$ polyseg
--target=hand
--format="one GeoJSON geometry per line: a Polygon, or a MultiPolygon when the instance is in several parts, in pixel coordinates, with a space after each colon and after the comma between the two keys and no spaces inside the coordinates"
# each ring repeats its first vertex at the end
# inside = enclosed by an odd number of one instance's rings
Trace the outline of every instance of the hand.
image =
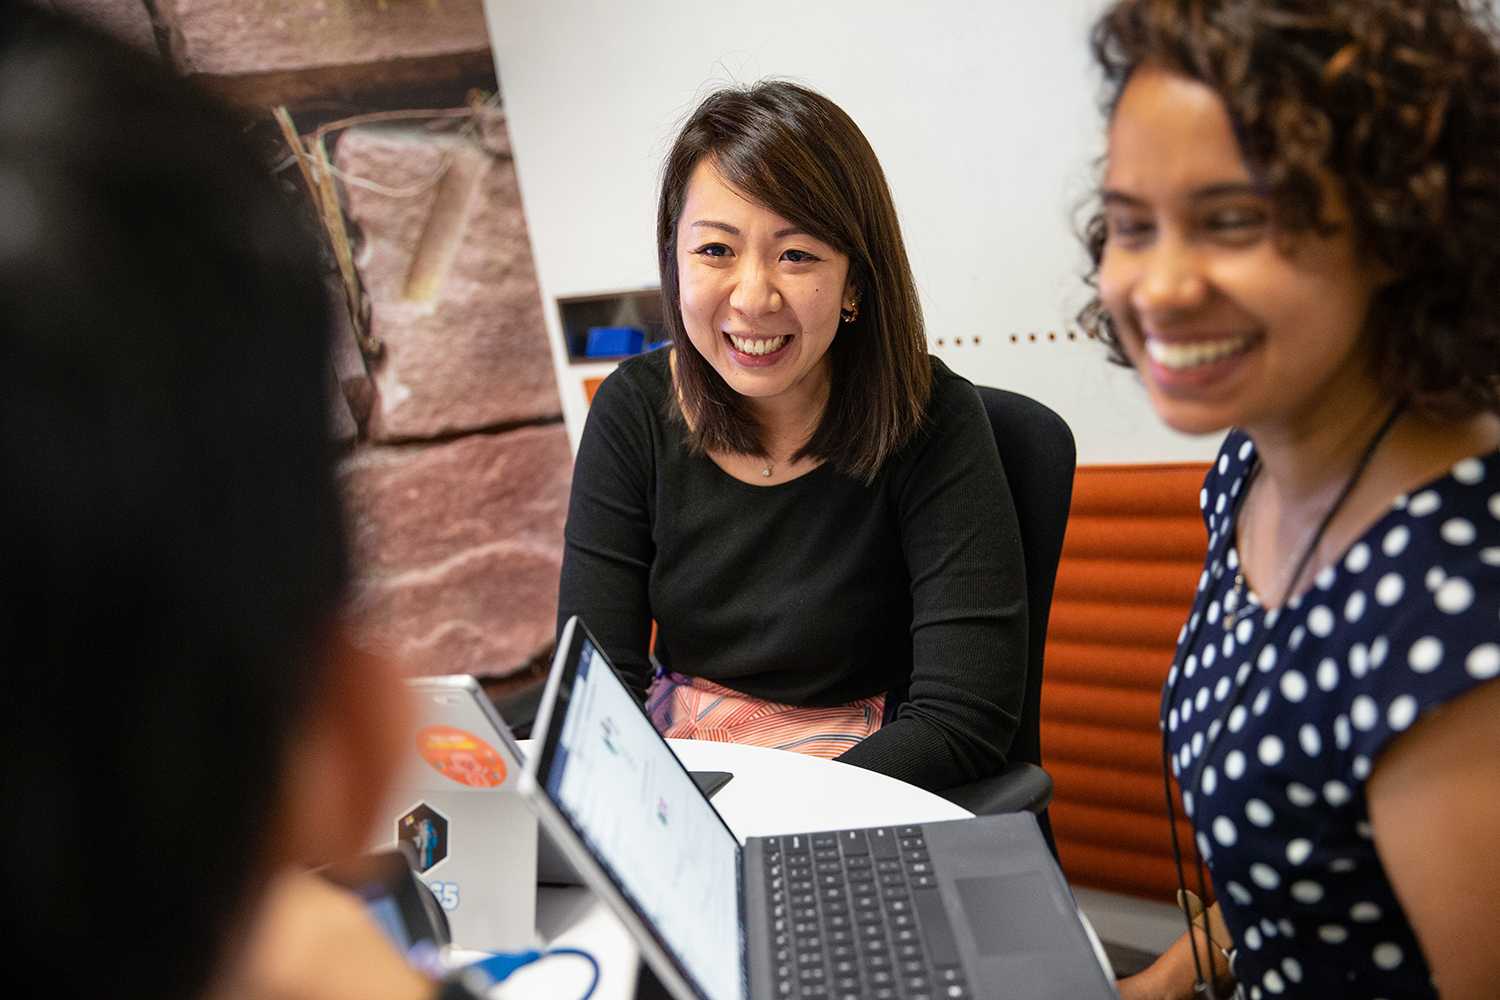
{"type": "MultiPolygon", "coordinates": [[[[1193,987],[1197,976],[1188,936],[1185,932],[1159,959],[1141,973],[1118,981],[1116,986],[1124,1000],[1194,1000],[1193,987]]],[[[1215,948],[1215,970],[1220,973],[1217,983],[1219,996],[1228,996],[1233,988],[1233,983],[1227,974],[1227,964],[1223,955],[1215,948]]],[[[1206,962],[1205,939],[1201,932],[1194,936],[1200,949],[1200,962],[1206,962]]],[[[1218,911],[1216,906],[1209,911],[1216,917],[1218,911]]]]}
{"type": "Polygon", "coordinates": [[[359,897],[316,876],[302,871],[288,872],[274,879],[250,925],[248,937],[221,972],[210,1000],[431,1000],[438,987],[413,969],[365,912],[359,897]]]}
{"type": "Polygon", "coordinates": [[[1159,970],[1160,960],[1149,968],[1136,975],[1119,980],[1116,984],[1123,1000],[1191,1000],[1191,977],[1189,978],[1187,992],[1173,991],[1173,976],[1166,970],[1159,970]]]}

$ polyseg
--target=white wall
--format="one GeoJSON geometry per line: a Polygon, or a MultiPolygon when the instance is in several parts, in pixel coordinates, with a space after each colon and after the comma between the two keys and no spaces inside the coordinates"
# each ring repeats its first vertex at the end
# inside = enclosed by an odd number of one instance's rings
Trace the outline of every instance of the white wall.
{"type": "Polygon", "coordinates": [[[1028,393],[1058,410],[1074,429],[1082,464],[1208,460],[1218,438],[1187,438],[1166,430],[1153,418],[1133,375],[1107,364],[1096,342],[1066,339],[1086,295],[1079,278],[1087,263],[1074,233],[1078,206],[1093,185],[1103,135],[1086,33],[1103,0],[766,0],[734,5],[642,0],[484,0],[570,429],[576,446],[584,406],[579,376],[596,370],[569,366],[560,338],[555,298],[655,285],[653,212],[660,164],[681,119],[714,86],[780,75],[826,92],[860,124],[883,163],[902,217],[934,352],[971,380],[1028,393]]]}

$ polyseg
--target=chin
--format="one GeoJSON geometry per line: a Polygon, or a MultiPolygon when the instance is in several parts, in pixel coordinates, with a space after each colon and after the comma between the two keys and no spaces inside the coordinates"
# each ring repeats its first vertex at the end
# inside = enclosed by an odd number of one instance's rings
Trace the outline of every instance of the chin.
{"type": "Polygon", "coordinates": [[[1239,420],[1222,406],[1170,397],[1158,391],[1148,389],[1151,406],[1160,420],[1171,429],[1182,434],[1198,436],[1220,433],[1238,424],[1239,420]]]}

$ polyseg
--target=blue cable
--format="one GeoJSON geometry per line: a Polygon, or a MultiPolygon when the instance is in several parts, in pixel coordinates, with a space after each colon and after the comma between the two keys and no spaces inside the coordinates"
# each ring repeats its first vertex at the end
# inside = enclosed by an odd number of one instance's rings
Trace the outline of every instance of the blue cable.
{"type": "Polygon", "coordinates": [[[590,1000],[600,979],[600,967],[598,961],[588,952],[575,948],[558,948],[542,952],[534,950],[516,953],[499,953],[468,966],[478,970],[491,979],[492,983],[500,983],[518,969],[547,957],[558,955],[573,955],[585,959],[592,968],[592,979],[587,990],[578,1000],[590,1000]]]}
{"type": "Polygon", "coordinates": [[[513,953],[498,953],[469,966],[482,972],[494,983],[500,983],[518,969],[536,961],[541,957],[541,953],[535,950],[525,952],[513,953]]]}
{"type": "Polygon", "coordinates": [[[600,967],[596,958],[584,950],[573,948],[559,948],[547,951],[544,957],[554,955],[572,955],[580,957],[586,960],[592,968],[593,976],[588,988],[579,1000],[590,1000],[597,986],[600,976],[600,967]]]}

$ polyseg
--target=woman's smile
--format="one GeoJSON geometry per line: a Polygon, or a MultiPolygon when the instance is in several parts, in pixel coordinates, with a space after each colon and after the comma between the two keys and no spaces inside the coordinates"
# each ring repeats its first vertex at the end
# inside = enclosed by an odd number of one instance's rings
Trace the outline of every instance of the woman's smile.
{"type": "Polygon", "coordinates": [[[1248,350],[1253,339],[1248,336],[1233,336],[1214,339],[1204,339],[1176,342],[1148,335],[1145,339],[1145,350],[1153,365],[1171,372],[1182,372],[1194,370],[1248,350]]]}
{"type": "Polygon", "coordinates": [[[728,340],[733,351],[744,356],[740,363],[765,364],[778,360],[775,356],[793,339],[788,335],[769,337],[748,337],[726,332],[725,336],[728,340]]]}

